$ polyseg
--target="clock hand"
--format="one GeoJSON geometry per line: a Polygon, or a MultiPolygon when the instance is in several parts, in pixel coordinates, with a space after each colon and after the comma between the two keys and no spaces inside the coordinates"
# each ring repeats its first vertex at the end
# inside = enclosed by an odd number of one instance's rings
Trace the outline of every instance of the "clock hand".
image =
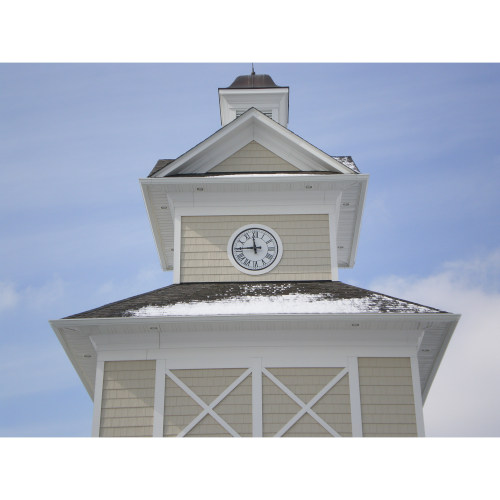
{"type": "Polygon", "coordinates": [[[257,254],[257,249],[255,241],[255,237],[253,235],[253,245],[254,253],[257,254]]]}
{"type": "MultiPolygon", "coordinates": [[[[242,247],[240,248],[235,248],[235,250],[240,251],[238,250],[250,249],[254,249],[254,247],[242,247]]],[[[263,248],[259,246],[260,247],[255,247],[255,248],[259,249],[263,248]]]]}

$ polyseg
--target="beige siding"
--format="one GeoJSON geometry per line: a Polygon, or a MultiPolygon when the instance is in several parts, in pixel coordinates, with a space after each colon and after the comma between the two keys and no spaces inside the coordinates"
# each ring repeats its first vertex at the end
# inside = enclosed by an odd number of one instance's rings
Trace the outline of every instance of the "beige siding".
{"type": "MultiPolygon", "coordinates": [[[[171,372],[191,389],[194,393],[208,405],[212,402],[234,382],[246,370],[242,369],[180,369],[171,372]]],[[[199,405],[171,379],[167,375],[165,389],[164,436],[169,437],[176,436],[202,412],[203,408],[199,405]]],[[[248,376],[215,407],[214,411],[241,436],[251,436],[252,430],[252,409],[251,376],[248,376]]],[[[185,436],[209,437],[231,436],[211,415],[207,415],[189,431],[185,436]]]]}
{"type": "Polygon", "coordinates": [[[263,437],[272,437],[302,408],[279,388],[267,377],[263,374],[262,379],[262,406],[263,412],[262,416],[263,426],[263,437]]]}
{"type": "MultiPolygon", "coordinates": [[[[304,403],[307,403],[316,396],[343,368],[269,368],[269,372],[278,379],[304,403]]],[[[312,408],[323,420],[342,436],[352,436],[352,430],[348,374],[346,375],[329,390],[312,408]]],[[[263,436],[273,436],[298,413],[301,407],[280,389],[274,382],[264,375],[263,380],[263,436]]],[[[287,437],[317,437],[332,436],[312,416],[306,413],[283,435],[287,437]]]]}
{"type": "Polygon", "coordinates": [[[255,141],[252,141],[228,158],[210,170],[210,172],[255,172],[278,171],[296,171],[300,170],[284,160],[255,141]]]}
{"type": "Polygon", "coordinates": [[[301,215],[235,216],[210,216],[182,217],[181,246],[181,282],[260,281],[327,280],[331,279],[331,267],[329,237],[328,215],[324,214],[301,215]],[[230,237],[238,228],[251,223],[268,225],[278,233],[283,243],[283,256],[280,263],[271,272],[255,276],[243,273],[235,268],[229,260],[227,253],[227,245],[230,237]]]}
{"type": "Polygon", "coordinates": [[[119,361],[115,362],[104,362],[104,372],[100,427],[100,437],[147,437],[152,436],[153,428],[153,419],[155,372],[155,361],[119,361]]]}
{"type": "Polygon", "coordinates": [[[416,419],[410,359],[406,358],[358,358],[363,433],[365,437],[408,436],[417,436],[416,419]]]}

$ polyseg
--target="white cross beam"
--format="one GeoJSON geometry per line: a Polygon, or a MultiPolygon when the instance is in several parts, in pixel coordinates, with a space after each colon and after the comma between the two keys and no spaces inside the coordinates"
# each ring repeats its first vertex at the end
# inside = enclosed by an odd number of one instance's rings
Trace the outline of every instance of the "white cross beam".
{"type": "Polygon", "coordinates": [[[208,414],[209,414],[226,430],[234,437],[241,437],[233,428],[214,411],[214,408],[231,392],[253,371],[249,368],[229,386],[215,399],[208,405],[200,398],[185,384],[168,369],[166,369],[166,374],[197,403],[203,408],[203,411],[184,428],[178,435],[178,437],[183,437],[198,423],[208,414]]]}
{"type": "Polygon", "coordinates": [[[307,412],[325,429],[331,434],[336,437],[341,437],[338,433],[315,412],[312,408],[328,391],[348,373],[348,369],[345,368],[338,374],[315,396],[306,404],[278,379],[264,367],[261,371],[271,380],[296,403],[301,407],[301,410],[281,428],[275,436],[276,437],[281,437],[307,412]]]}

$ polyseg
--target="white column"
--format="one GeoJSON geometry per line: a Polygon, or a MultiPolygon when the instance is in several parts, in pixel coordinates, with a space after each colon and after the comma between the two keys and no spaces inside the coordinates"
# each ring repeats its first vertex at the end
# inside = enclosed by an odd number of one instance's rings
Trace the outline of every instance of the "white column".
{"type": "Polygon", "coordinates": [[[411,372],[412,376],[413,388],[415,407],[417,434],[420,437],[425,437],[425,432],[423,414],[423,407],[421,391],[419,369],[417,356],[413,354],[410,358],[411,364],[411,372]]]}
{"type": "Polygon", "coordinates": [[[181,254],[181,216],[177,214],[174,217],[174,259],[173,282],[175,284],[180,284],[180,276],[181,254]]]}
{"type": "Polygon", "coordinates": [[[350,398],[351,412],[352,434],[353,437],[362,437],[363,434],[362,429],[362,416],[361,412],[360,389],[359,382],[358,357],[349,357],[349,378],[350,398]]]}
{"type": "Polygon", "coordinates": [[[329,241],[330,247],[331,269],[331,281],[338,281],[338,266],[337,243],[337,237],[338,223],[340,212],[341,193],[335,193],[335,206],[334,210],[330,209],[328,214],[329,218],[329,241]]]}
{"type": "Polygon", "coordinates": [[[252,431],[253,437],[262,437],[263,433],[262,410],[262,358],[252,358],[252,431]]]}
{"type": "Polygon", "coordinates": [[[92,430],[92,437],[99,437],[100,428],[101,412],[103,385],[104,365],[104,361],[99,361],[98,359],[96,366],[96,371],[94,393],[94,405],[93,409],[92,430]]]}
{"type": "Polygon", "coordinates": [[[166,366],[166,359],[158,359],[156,362],[155,385],[154,398],[154,407],[153,430],[153,437],[163,437],[164,417],[164,404],[165,388],[166,366]]]}

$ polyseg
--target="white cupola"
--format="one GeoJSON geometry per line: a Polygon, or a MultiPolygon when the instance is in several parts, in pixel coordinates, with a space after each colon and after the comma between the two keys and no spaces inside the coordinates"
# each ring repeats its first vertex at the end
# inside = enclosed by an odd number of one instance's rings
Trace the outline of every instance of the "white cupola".
{"type": "Polygon", "coordinates": [[[281,125],[286,127],[288,123],[289,91],[289,87],[281,87],[277,86],[269,75],[263,74],[255,74],[252,67],[252,73],[249,75],[238,76],[230,86],[226,88],[219,88],[219,98],[221,122],[222,127],[240,116],[246,111],[251,108],[255,108],[281,125]]]}

